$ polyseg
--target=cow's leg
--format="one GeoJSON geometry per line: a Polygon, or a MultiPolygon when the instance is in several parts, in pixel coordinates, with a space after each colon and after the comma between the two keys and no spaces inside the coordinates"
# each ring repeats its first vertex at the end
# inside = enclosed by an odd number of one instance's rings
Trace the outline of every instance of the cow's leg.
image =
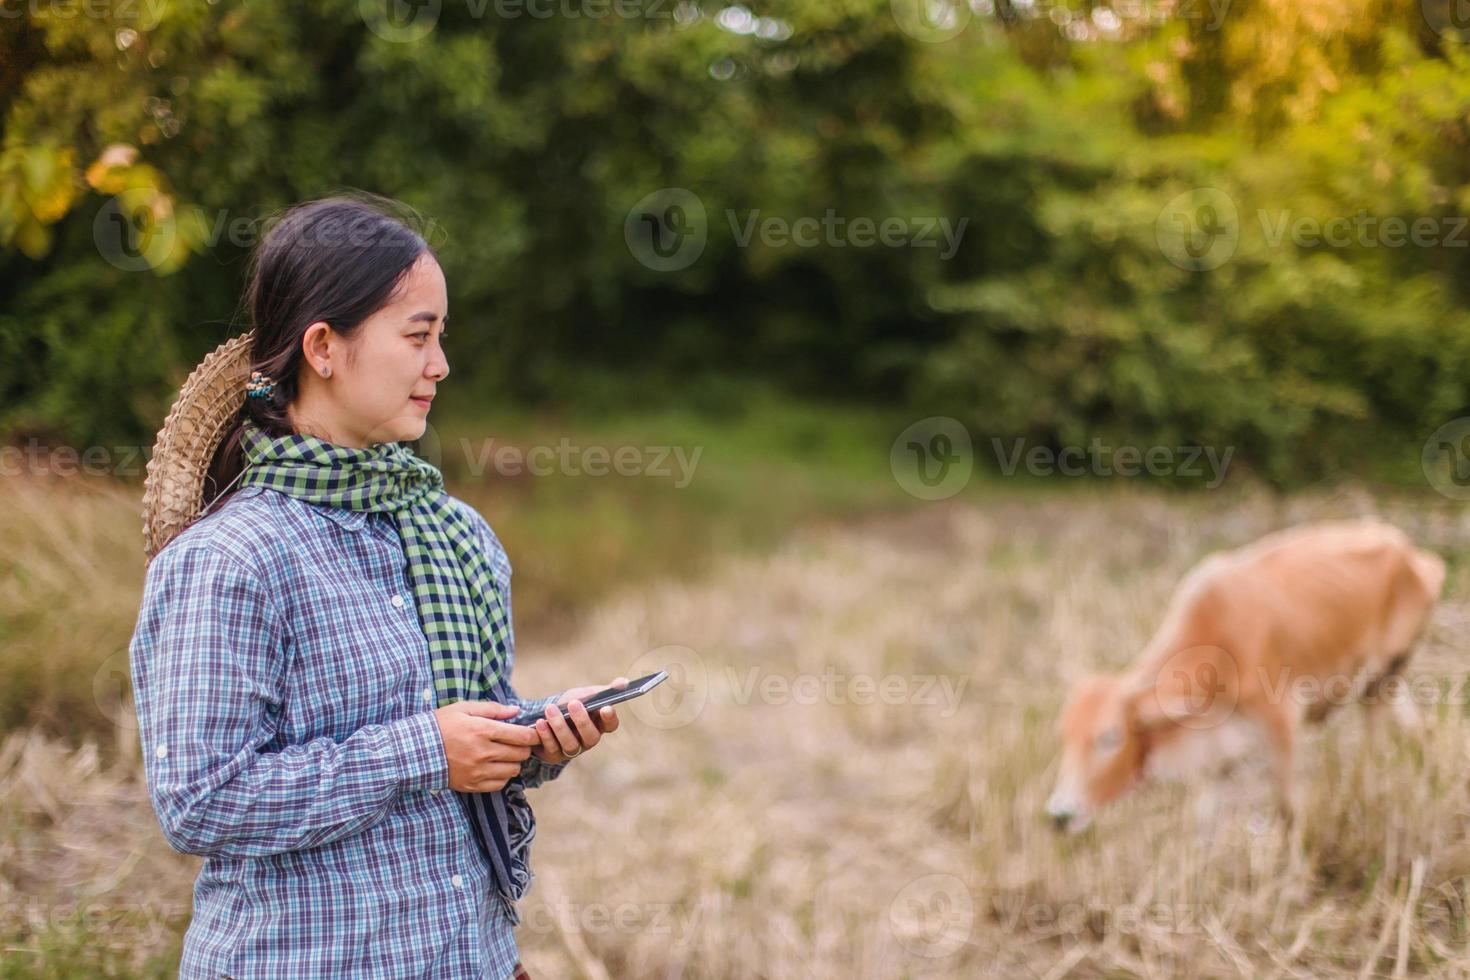
{"type": "Polygon", "coordinates": [[[1320,724],[1324,722],[1334,708],[1337,707],[1336,703],[1324,694],[1321,698],[1306,705],[1304,717],[1306,721],[1313,724],[1320,724]]]}
{"type": "Polygon", "coordinates": [[[1212,828],[1216,826],[1221,809],[1222,796],[1220,790],[1220,778],[1216,776],[1206,779],[1198,786],[1193,799],[1193,807],[1196,824],[1203,828],[1212,828]]]}
{"type": "Polygon", "coordinates": [[[1423,731],[1423,722],[1406,684],[1390,684],[1385,692],[1382,688],[1385,680],[1402,674],[1410,655],[1419,644],[1427,628],[1434,602],[1443,583],[1444,565],[1438,557],[1422,553],[1413,553],[1391,586],[1389,611],[1381,633],[1381,649],[1394,652],[1367,692],[1374,695],[1368,706],[1370,714],[1380,712],[1384,701],[1388,702],[1397,725],[1406,732],[1417,734],[1423,731]]]}
{"type": "Polygon", "coordinates": [[[1294,751],[1297,717],[1288,704],[1266,705],[1259,717],[1271,755],[1272,776],[1277,795],[1279,811],[1289,824],[1294,821],[1297,808],[1294,774],[1294,751]]]}
{"type": "Polygon", "coordinates": [[[1407,685],[1398,692],[1392,703],[1392,709],[1395,719],[1402,731],[1417,736],[1422,735],[1424,731],[1424,721],[1407,685]]]}
{"type": "Polygon", "coordinates": [[[1422,731],[1423,722],[1406,684],[1385,684],[1390,677],[1401,676],[1410,655],[1409,651],[1390,657],[1386,667],[1365,686],[1362,699],[1369,725],[1370,737],[1378,738],[1381,727],[1381,719],[1385,708],[1389,709],[1399,727],[1406,732],[1417,734],[1422,731]]]}

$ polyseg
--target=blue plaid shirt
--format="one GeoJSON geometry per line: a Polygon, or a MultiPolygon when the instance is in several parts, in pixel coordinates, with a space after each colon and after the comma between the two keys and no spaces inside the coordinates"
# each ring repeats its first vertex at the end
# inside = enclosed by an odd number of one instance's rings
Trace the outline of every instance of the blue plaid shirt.
{"type": "MultiPolygon", "coordinates": [[[[430,660],[407,576],[407,564],[392,515],[319,506],[264,488],[246,488],[178,535],[150,563],[130,660],[149,794],[169,845],[181,852],[204,856],[179,970],[183,978],[507,978],[518,959],[511,918],[495,893],[492,874],[457,795],[448,789],[448,764],[436,722],[430,660]]],[[[511,566],[496,535],[472,506],[456,501],[476,525],[509,603],[511,566]]],[[[521,782],[531,788],[561,772],[531,757],[523,764],[521,782]]],[[[555,696],[518,705],[542,707],[555,696]]]]}

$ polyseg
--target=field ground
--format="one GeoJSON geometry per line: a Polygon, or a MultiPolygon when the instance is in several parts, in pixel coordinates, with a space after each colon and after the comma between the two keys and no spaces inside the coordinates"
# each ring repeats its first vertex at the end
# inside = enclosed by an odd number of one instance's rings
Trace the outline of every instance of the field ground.
{"type": "MultiPolygon", "coordinates": [[[[1470,975],[1466,672],[1459,645],[1467,615],[1470,518],[1446,501],[1374,498],[1360,490],[1285,499],[1258,493],[1170,495],[1126,488],[1060,493],[1003,491],[791,531],[774,550],[719,559],[700,573],[607,589],[570,628],[523,636],[516,684],[530,693],[675,662],[677,685],[622,713],[625,728],[555,782],[532,792],[540,820],[533,887],[519,939],[532,975],[554,977],[1274,977],[1470,975]],[[1379,511],[1452,561],[1446,599],[1407,674],[1434,693],[1423,744],[1393,739],[1364,754],[1358,711],[1348,707],[1309,735],[1298,757],[1305,808],[1298,848],[1271,816],[1262,773],[1237,775],[1233,808],[1211,825],[1199,824],[1185,789],[1165,785],[1135,794],[1079,838],[1056,837],[1039,815],[1054,772],[1054,718],[1072,676],[1123,665],[1143,643],[1179,574],[1204,553],[1304,519],[1379,511]]],[[[130,753],[73,745],[36,726],[11,732],[0,747],[0,901],[8,941],[0,977],[165,976],[176,960],[197,859],[172,853],[161,838],[130,753]]],[[[126,712],[115,727],[127,744],[126,712]]]]}

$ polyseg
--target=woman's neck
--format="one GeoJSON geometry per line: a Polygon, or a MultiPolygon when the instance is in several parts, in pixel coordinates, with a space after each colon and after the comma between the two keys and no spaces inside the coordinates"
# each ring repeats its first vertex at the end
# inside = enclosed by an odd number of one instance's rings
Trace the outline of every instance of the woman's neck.
{"type": "Polygon", "coordinates": [[[294,431],[299,434],[311,436],[332,444],[349,448],[369,448],[366,440],[349,432],[345,426],[324,421],[324,416],[330,414],[322,411],[320,406],[300,403],[306,400],[302,398],[287,407],[287,417],[294,431]]]}

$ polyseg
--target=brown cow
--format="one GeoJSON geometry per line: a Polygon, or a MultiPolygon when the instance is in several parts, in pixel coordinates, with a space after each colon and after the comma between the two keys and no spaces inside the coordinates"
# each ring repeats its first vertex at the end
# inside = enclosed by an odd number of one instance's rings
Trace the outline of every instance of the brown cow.
{"type": "Polygon", "coordinates": [[[1385,678],[1402,671],[1440,593],[1446,573],[1442,558],[1416,548],[1403,532],[1374,518],[1307,525],[1274,533],[1246,547],[1209,556],[1188,573],[1175,592],[1160,627],[1136,661],[1119,676],[1088,677],[1077,684],[1061,717],[1062,753],[1058,781],[1045,809],[1059,829],[1082,830],[1097,810],[1146,777],[1186,775],[1229,764],[1262,738],[1269,752],[1279,802],[1288,819],[1294,811],[1293,748],[1300,721],[1320,722],[1337,703],[1360,699],[1375,724],[1386,702],[1404,728],[1418,729],[1418,713],[1406,690],[1379,690],[1385,678]]]}

